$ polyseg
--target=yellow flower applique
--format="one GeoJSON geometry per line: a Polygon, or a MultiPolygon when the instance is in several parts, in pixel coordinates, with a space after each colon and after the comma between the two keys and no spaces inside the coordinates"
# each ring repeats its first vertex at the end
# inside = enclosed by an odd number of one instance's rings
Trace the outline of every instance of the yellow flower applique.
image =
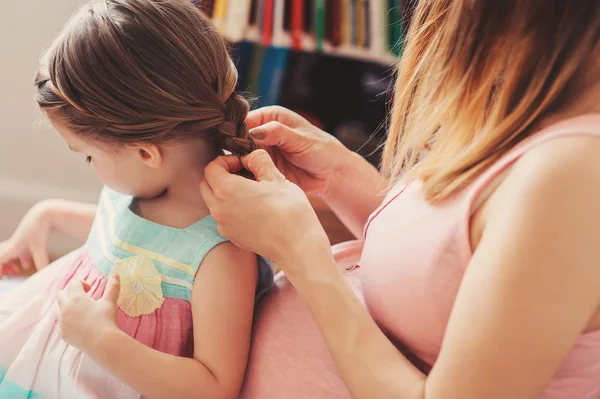
{"type": "Polygon", "coordinates": [[[129,258],[120,260],[115,263],[112,274],[119,275],[121,288],[117,304],[122,311],[129,316],[134,317],[151,314],[161,307],[164,301],[161,283],[162,279],[152,260],[143,256],[135,256],[129,258]]]}

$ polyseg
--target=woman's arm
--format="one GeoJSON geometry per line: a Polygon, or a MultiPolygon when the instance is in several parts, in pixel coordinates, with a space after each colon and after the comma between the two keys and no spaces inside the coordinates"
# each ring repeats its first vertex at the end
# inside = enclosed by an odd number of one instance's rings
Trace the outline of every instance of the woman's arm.
{"type": "Polygon", "coordinates": [[[202,263],[193,287],[192,306],[194,329],[194,359],[169,355],[145,346],[118,329],[113,325],[96,334],[89,346],[81,349],[112,374],[148,398],[183,398],[232,399],[237,398],[243,380],[249,352],[257,273],[256,255],[239,249],[228,242],[213,249],[202,263]]]}
{"type": "Polygon", "coordinates": [[[385,185],[385,181],[376,168],[359,155],[346,149],[346,151],[333,175],[328,190],[323,194],[322,198],[325,202],[352,233],[356,237],[362,237],[365,224],[368,218],[382,202],[385,185]]]}
{"type": "Polygon", "coordinates": [[[346,383],[354,398],[437,399],[537,399],[568,352],[588,326],[600,306],[600,269],[597,264],[600,257],[600,214],[597,207],[600,202],[600,163],[597,159],[600,144],[597,139],[578,139],[573,141],[559,140],[525,156],[490,200],[483,235],[465,275],[452,313],[439,358],[428,378],[416,370],[390,343],[356,299],[344,280],[336,270],[325,244],[319,243],[319,250],[308,252],[300,248],[316,245],[306,241],[292,253],[287,262],[296,262],[288,276],[309,307],[323,334],[346,383]]]}

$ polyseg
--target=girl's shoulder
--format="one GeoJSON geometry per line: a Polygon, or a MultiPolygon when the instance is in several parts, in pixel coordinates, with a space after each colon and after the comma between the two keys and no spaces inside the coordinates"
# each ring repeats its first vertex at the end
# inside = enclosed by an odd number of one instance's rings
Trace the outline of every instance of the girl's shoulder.
{"type": "Polygon", "coordinates": [[[108,187],[104,187],[101,192],[95,224],[88,245],[97,252],[105,253],[105,257],[125,258],[131,256],[144,256],[150,258],[163,267],[180,271],[189,276],[194,276],[200,263],[215,246],[227,241],[218,231],[216,221],[210,216],[205,217],[185,228],[175,228],[152,222],[136,214],[132,209],[133,197],[119,193],[108,187]]]}

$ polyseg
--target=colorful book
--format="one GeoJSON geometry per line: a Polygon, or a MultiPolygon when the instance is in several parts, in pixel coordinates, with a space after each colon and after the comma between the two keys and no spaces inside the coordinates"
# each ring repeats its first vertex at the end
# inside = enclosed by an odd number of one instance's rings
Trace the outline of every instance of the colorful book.
{"type": "Polygon", "coordinates": [[[402,24],[402,16],[400,6],[398,0],[388,0],[388,4],[390,8],[388,21],[390,28],[390,36],[389,34],[390,41],[389,46],[392,53],[398,56],[401,50],[402,24]]]}
{"type": "Polygon", "coordinates": [[[325,36],[325,0],[315,0],[316,4],[315,9],[316,20],[315,21],[316,26],[315,27],[316,40],[317,46],[317,50],[321,51],[323,49],[323,45],[325,36]]]}
{"type": "Polygon", "coordinates": [[[215,0],[213,14],[212,18],[214,24],[220,32],[224,32],[224,23],[227,11],[227,0],[215,0]]]}
{"type": "Polygon", "coordinates": [[[384,12],[383,2],[380,0],[372,0],[369,2],[370,12],[370,36],[371,42],[370,48],[371,52],[375,57],[384,54],[384,36],[386,33],[384,26],[384,12]]]}
{"type": "Polygon", "coordinates": [[[387,0],[383,0],[383,4],[381,8],[380,19],[381,17],[382,37],[382,41],[383,49],[384,53],[388,53],[390,48],[389,43],[390,39],[389,38],[389,31],[391,28],[388,22],[389,8],[387,7],[388,3],[387,0]]]}
{"type": "Polygon", "coordinates": [[[364,19],[363,28],[363,48],[369,49],[371,46],[371,27],[370,4],[369,0],[362,0],[363,6],[363,21],[364,19]]]}
{"type": "Polygon", "coordinates": [[[350,12],[349,11],[350,17],[350,45],[355,48],[358,44],[358,38],[357,19],[358,21],[357,14],[357,0],[349,0],[350,12]]]}
{"type": "Polygon", "coordinates": [[[281,93],[289,51],[288,49],[284,48],[268,47],[264,52],[258,85],[259,87],[259,98],[260,106],[265,106],[278,104],[281,93]]]}
{"type": "Polygon", "coordinates": [[[304,0],[289,0],[293,2],[292,3],[292,12],[291,10],[292,18],[291,26],[292,36],[292,47],[294,50],[298,50],[302,49],[302,43],[304,27],[304,0]]]}
{"type": "Polygon", "coordinates": [[[253,44],[253,54],[252,61],[250,66],[248,84],[248,91],[256,95],[260,95],[260,90],[259,79],[261,75],[262,69],[263,57],[265,49],[258,44],[253,44]]]}
{"type": "Polygon", "coordinates": [[[276,47],[284,47],[287,43],[285,29],[285,0],[274,0],[273,20],[273,24],[272,45],[276,47]]]}
{"type": "Polygon", "coordinates": [[[339,47],[342,43],[342,13],[343,13],[341,8],[342,4],[342,0],[330,0],[327,4],[326,12],[328,16],[327,19],[327,30],[328,32],[327,37],[329,41],[333,47],[339,47]]]}
{"type": "Polygon", "coordinates": [[[255,16],[256,24],[258,30],[259,38],[262,37],[262,33],[264,24],[264,19],[265,1],[267,0],[257,0],[257,4],[255,12],[255,16]]]}
{"type": "Polygon", "coordinates": [[[357,36],[356,43],[357,47],[362,48],[364,47],[364,20],[364,2],[361,0],[356,0],[356,27],[357,33],[356,38],[357,36]]]}
{"type": "Polygon", "coordinates": [[[235,42],[241,41],[244,37],[249,24],[252,1],[250,0],[229,0],[231,3],[227,10],[227,14],[225,19],[223,35],[228,41],[235,42]]]}
{"type": "Polygon", "coordinates": [[[341,45],[345,47],[350,45],[350,29],[351,31],[350,23],[351,25],[350,16],[350,0],[340,0],[341,19],[340,22],[341,41],[341,45]]]}
{"type": "Polygon", "coordinates": [[[273,22],[274,4],[274,0],[264,0],[263,19],[263,23],[261,31],[261,44],[266,47],[270,45],[272,40],[273,30],[273,22]]]}

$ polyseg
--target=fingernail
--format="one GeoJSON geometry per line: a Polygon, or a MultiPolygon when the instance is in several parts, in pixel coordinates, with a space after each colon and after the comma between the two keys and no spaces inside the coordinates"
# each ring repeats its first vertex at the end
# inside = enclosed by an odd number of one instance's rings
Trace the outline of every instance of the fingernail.
{"type": "Polygon", "coordinates": [[[250,131],[250,135],[253,139],[258,140],[263,140],[265,137],[265,133],[262,129],[258,128],[256,128],[250,131]]]}

